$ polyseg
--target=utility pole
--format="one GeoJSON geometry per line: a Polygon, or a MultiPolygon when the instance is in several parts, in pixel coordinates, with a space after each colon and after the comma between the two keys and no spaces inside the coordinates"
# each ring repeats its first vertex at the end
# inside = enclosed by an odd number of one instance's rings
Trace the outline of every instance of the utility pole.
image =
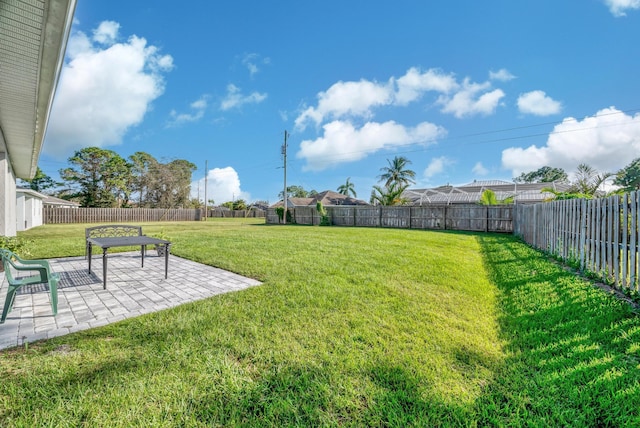
{"type": "Polygon", "coordinates": [[[283,224],[286,224],[287,202],[288,198],[287,191],[287,183],[286,179],[287,175],[287,145],[288,133],[285,129],[284,134],[284,143],[282,146],[282,152],[284,160],[284,180],[283,203],[284,210],[283,215],[283,224]]]}
{"type": "Polygon", "coordinates": [[[204,190],[204,194],[205,214],[205,221],[209,220],[208,219],[208,209],[207,192],[207,188],[208,164],[208,160],[205,160],[205,173],[204,190]]]}

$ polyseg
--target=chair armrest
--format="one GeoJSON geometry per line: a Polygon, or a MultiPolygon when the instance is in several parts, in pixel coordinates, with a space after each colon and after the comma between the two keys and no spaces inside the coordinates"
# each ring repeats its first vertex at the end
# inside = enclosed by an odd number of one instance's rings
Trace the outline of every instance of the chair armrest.
{"type": "Polygon", "coordinates": [[[43,268],[46,270],[47,274],[51,274],[51,269],[48,261],[44,260],[27,260],[20,257],[16,253],[11,253],[10,261],[12,266],[18,270],[35,270],[39,268],[43,268]],[[16,261],[20,264],[17,264],[13,261],[16,261]]]}
{"type": "Polygon", "coordinates": [[[17,260],[20,264],[25,265],[39,265],[44,267],[49,268],[49,263],[45,260],[27,260],[16,257],[17,260]]]}
{"type": "Polygon", "coordinates": [[[18,264],[9,258],[7,259],[11,265],[16,271],[25,271],[36,272],[39,274],[41,282],[47,282],[48,278],[52,276],[52,274],[48,265],[35,264],[27,265],[22,264],[18,264]]]}

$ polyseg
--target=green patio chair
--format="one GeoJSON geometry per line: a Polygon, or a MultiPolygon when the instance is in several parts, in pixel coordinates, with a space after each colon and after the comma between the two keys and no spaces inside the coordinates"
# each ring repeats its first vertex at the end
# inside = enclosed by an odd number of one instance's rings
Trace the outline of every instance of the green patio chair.
{"type": "Polygon", "coordinates": [[[51,297],[51,304],[54,317],[57,313],[57,284],[60,279],[59,275],[51,271],[49,264],[46,260],[23,260],[11,251],[4,249],[0,249],[0,254],[4,268],[6,278],[8,285],[8,289],[2,314],[0,324],[4,323],[7,316],[13,306],[16,292],[21,286],[34,284],[47,283],[51,297]],[[33,272],[33,275],[16,277],[13,276],[12,269],[19,273],[24,272],[33,272]]]}

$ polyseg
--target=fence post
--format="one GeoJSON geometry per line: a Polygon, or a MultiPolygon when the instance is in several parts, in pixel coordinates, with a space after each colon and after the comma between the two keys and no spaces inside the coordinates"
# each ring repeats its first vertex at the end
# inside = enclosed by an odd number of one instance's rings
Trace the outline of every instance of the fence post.
{"type": "Polygon", "coordinates": [[[447,217],[448,205],[445,205],[443,214],[444,212],[443,230],[447,230],[447,217]]]}
{"type": "Polygon", "coordinates": [[[489,205],[485,206],[485,232],[486,234],[489,230],[489,205]]]}

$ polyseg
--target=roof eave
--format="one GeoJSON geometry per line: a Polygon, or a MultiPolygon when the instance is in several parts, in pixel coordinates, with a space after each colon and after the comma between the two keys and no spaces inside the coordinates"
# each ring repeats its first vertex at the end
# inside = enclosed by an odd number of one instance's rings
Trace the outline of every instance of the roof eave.
{"type": "Polygon", "coordinates": [[[77,0],[50,0],[33,3],[21,0],[15,0],[2,10],[3,42],[5,56],[1,59],[7,73],[4,80],[3,97],[0,101],[1,109],[0,126],[7,155],[15,176],[24,179],[30,179],[35,175],[48,123],[56,89],[64,61],[64,55],[71,28],[77,0]],[[13,76],[20,76],[17,80],[13,76]],[[25,24],[30,22],[34,25],[25,24]]]}
{"type": "MultiPolygon", "coordinates": [[[[36,175],[38,161],[44,141],[55,93],[64,61],[65,51],[71,28],[77,0],[56,0],[48,2],[49,8],[44,29],[44,38],[41,48],[41,58],[36,111],[36,126],[32,154],[28,167],[25,171],[30,179],[36,175]]],[[[24,177],[17,167],[15,170],[18,177],[24,177]]]]}

